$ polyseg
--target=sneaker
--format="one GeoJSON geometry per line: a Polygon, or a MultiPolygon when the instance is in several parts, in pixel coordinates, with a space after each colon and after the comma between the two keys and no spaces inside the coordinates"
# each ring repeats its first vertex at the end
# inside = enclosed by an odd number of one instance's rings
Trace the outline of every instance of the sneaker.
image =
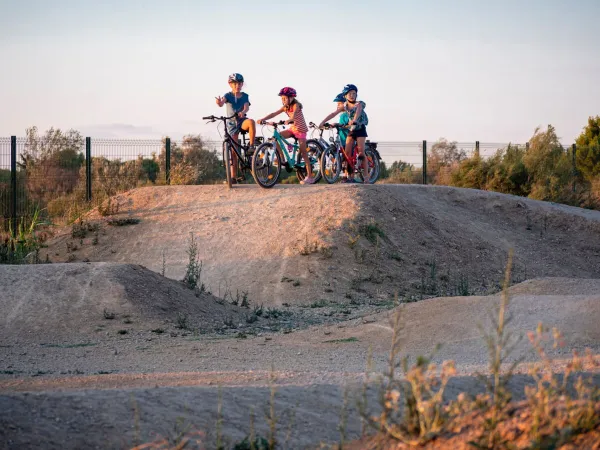
{"type": "Polygon", "coordinates": [[[316,180],[312,177],[307,177],[299,182],[301,183],[299,184],[314,184],[316,180]]]}

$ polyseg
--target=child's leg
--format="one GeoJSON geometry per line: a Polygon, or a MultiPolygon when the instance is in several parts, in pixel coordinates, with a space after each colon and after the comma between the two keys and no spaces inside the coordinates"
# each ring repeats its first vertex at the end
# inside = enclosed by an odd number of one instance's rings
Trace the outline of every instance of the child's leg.
{"type": "Polygon", "coordinates": [[[299,145],[299,150],[304,160],[306,165],[307,175],[309,178],[313,178],[312,163],[311,165],[310,160],[307,153],[306,146],[306,139],[304,138],[300,138],[302,139],[298,139],[299,145]]]}
{"type": "Polygon", "coordinates": [[[365,147],[365,143],[366,137],[356,137],[357,145],[357,151],[359,156],[362,156],[363,171],[364,179],[364,183],[368,184],[370,177],[368,167],[368,161],[365,152],[364,153],[365,147]]]}
{"type": "Polygon", "coordinates": [[[254,145],[255,143],[255,138],[256,130],[255,121],[252,119],[245,119],[241,125],[241,129],[249,132],[250,145],[254,145]]]}
{"type": "MultiPolygon", "coordinates": [[[[281,137],[285,139],[289,138],[293,136],[293,132],[291,130],[287,129],[280,132],[281,137]]],[[[278,141],[276,141],[278,153],[279,153],[282,164],[285,164],[287,161],[281,149],[278,141]]]]}
{"type": "MultiPolygon", "coordinates": [[[[237,155],[233,149],[232,149],[230,153],[230,161],[231,163],[230,172],[232,180],[237,178],[237,165],[238,167],[237,160],[237,155]]],[[[235,142],[238,142],[238,133],[234,133],[236,134],[231,134],[232,137],[235,142]]]]}
{"type": "MultiPolygon", "coordinates": [[[[350,158],[352,157],[355,140],[352,136],[348,135],[346,141],[345,151],[346,155],[350,158]]],[[[353,172],[353,168],[351,164],[347,162],[347,173],[349,180],[352,176],[353,172]]]]}

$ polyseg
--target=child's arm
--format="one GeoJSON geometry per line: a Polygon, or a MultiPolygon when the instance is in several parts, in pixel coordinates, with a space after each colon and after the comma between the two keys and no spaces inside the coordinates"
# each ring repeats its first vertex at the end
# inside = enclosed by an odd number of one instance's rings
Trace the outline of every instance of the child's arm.
{"type": "Polygon", "coordinates": [[[278,115],[284,111],[284,106],[273,113],[270,114],[262,118],[257,120],[257,123],[260,124],[278,115]]]}
{"type": "Polygon", "coordinates": [[[336,116],[341,112],[344,110],[343,104],[342,106],[341,104],[335,111],[330,114],[324,119],[323,119],[319,125],[319,127],[321,127],[327,122],[336,116]]]}
{"type": "Polygon", "coordinates": [[[348,125],[350,126],[354,124],[356,120],[360,117],[361,114],[363,109],[363,105],[362,102],[358,102],[355,113],[353,118],[349,123],[348,125]]]}
{"type": "Polygon", "coordinates": [[[224,97],[215,97],[216,101],[216,104],[220,107],[227,103],[227,99],[223,96],[224,97]]]}
{"type": "Polygon", "coordinates": [[[238,113],[239,117],[242,118],[246,115],[249,109],[250,105],[250,103],[246,102],[244,105],[243,109],[238,113]]]}

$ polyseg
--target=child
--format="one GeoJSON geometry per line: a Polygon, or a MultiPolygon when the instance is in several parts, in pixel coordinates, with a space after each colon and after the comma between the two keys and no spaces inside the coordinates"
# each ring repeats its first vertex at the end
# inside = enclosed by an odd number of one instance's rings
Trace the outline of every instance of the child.
{"type": "MultiPolygon", "coordinates": [[[[302,106],[296,98],[297,95],[296,90],[290,87],[283,87],[278,94],[281,98],[283,106],[273,113],[268,115],[256,121],[259,125],[283,112],[287,113],[289,120],[285,122],[291,125],[289,129],[281,131],[281,137],[286,138],[294,136],[298,141],[301,154],[306,164],[307,173],[307,177],[299,183],[304,184],[314,184],[315,180],[313,175],[312,166],[308,157],[306,149],[306,135],[308,130],[302,110],[302,106]]],[[[277,143],[277,150],[281,156],[282,162],[284,159],[278,142],[277,143]]]]}
{"type": "MultiPolygon", "coordinates": [[[[363,172],[365,175],[364,183],[369,185],[368,166],[368,162],[364,155],[365,141],[367,136],[366,126],[368,123],[368,118],[364,110],[367,105],[362,101],[356,101],[358,88],[352,84],[347,84],[342,91],[344,98],[344,103],[338,102],[337,110],[330,114],[321,122],[320,126],[337,115],[343,112],[347,113],[349,118],[348,125],[350,131],[346,139],[346,148],[345,150],[348,155],[352,154],[353,147],[355,141],[358,154],[358,159],[362,160],[363,168],[363,172]]],[[[351,172],[353,168],[349,167],[348,182],[352,182],[353,178],[351,172]]],[[[340,123],[342,122],[342,118],[340,118],[340,123]]]]}
{"type": "MultiPolygon", "coordinates": [[[[250,143],[250,147],[249,151],[253,151],[255,144],[255,121],[246,117],[250,104],[248,94],[241,91],[244,81],[243,76],[238,73],[234,73],[229,76],[228,81],[231,91],[220,97],[216,97],[216,104],[220,107],[227,104],[226,111],[227,117],[235,115],[235,117],[227,121],[227,130],[236,142],[238,135],[241,130],[249,132],[250,143]]],[[[237,173],[237,156],[235,152],[231,152],[231,173],[232,181],[236,183],[237,173]]]]}

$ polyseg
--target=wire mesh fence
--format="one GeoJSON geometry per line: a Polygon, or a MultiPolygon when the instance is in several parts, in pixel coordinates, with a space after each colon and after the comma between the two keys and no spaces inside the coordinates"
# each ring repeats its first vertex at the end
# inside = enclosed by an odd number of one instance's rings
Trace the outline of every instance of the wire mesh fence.
{"type": "MultiPolygon", "coordinates": [[[[16,138],[16,177],[12,179],[11,164],[11,138],[0,137],[0,231],[7,231],[10,223],[15,223],[15,212],[11,205],[16,191],[16,220],[31,217],[35,211],[43,211],[46,218],[61,217],[73,219],[79,216],[84,206],[120,192],[147,185],[178,184],[210,184],[222,181],[224,174],[222,159],[222,141],[204,140],[197,136],[189,136],[173,142],[168,137],[160,140],[107,139],[85,138],[75,135],[56,143],[52,138],[16,138]]],[[[438,141],[378,142],[378,149],[385,166],[382,176],[399,183],[423,183],[450,184],[452,172],[461,161],[472,159],[475,154],[484,159],[491,158],[500,151],[505,151],[509,146],[525,149],[527,144],[514,144],[472,141],[472,142],[438,141]]]]}

